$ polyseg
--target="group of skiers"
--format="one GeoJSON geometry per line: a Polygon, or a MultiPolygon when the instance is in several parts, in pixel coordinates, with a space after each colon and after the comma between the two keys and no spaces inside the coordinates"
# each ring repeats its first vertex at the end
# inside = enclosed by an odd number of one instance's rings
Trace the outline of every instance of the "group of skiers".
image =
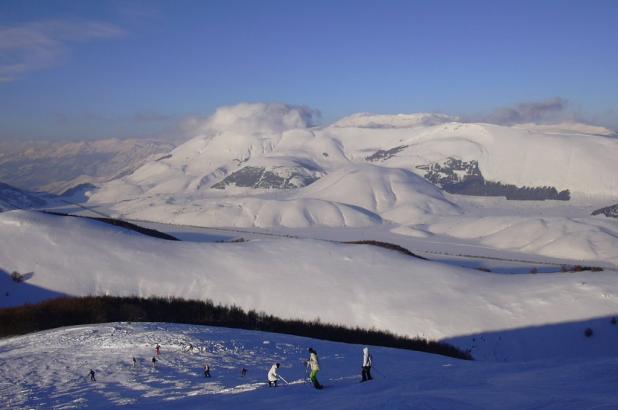
{"type": "MultiPolygon", "coordinates": [[[[309,378],[314,388],[318,389],[322,389],[323,385],[318,382],[317,375],[320,369],[319,362],[316,350],[308,347],[309,357],[304,363],[307,368],[310,372],[309,378]]],[[[361,373],[361,383],[372,379],[371,373],[372,361],[372,357],[369,351],[368,347],[363,347],[363,359],[361,373]]],[[[280,379],[287,383],[283,377],[279,375],[278,370],[280,366],[280,363],[274,363],[267,375],[269,387],[277,387],[277,381],[280,379]]]]}
{"type": "MultiPolygon", "coordinates": [[[[308,371],[310,369],[309,379],[312,385],[317,389],[321,389],[324,387],[318,382],[317,375],[320,369],[319,362],[316,350],[311,347],[308,348],[309,358],[304,363],[308,371]]],[[[361,383],[372,379],[371,373],[372,361],[372,357],[369,351],[368,347],[364,347],[361,374],[361,383]]],[[[277,372],[280,367],[280,363],[274,363],[267,374],[268,387],[277,387],[277,383],[279,379],[283,380],[287,385],[287,381],[277,372]]],[[[151,360],[153,369],[156,367],[157,359],[160,355],[160,346],[158,343],[155,348],[155,355],[151,360]]],[[[211,378],[209,363],[204,363],[203,371],[205,378],[211,378]]],[[[96,381],[95,376],[95,371],[91,368],[89,374],[91,381],[96,381]]],[[[137,365],[137,360],[134,356],[131,361],[134,369],[137,365]]],[[[241,371],[241,378],[247,374],[247,369],[243,367],[241,371]]]]}

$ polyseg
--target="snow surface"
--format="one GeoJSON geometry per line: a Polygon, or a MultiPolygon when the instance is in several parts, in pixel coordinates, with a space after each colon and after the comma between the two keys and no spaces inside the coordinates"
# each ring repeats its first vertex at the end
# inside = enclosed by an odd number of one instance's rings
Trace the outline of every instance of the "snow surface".
{"type": "Polygon", "coordinates": [[[419,353],[375,348],[377,380],[359,385],[360,347],[261,333],[160,324],[113,324],[62,329],[0,341],[0,399],[10,407],[68,408],[109,406],[191,408],[199,407],[364,408],[616,408],[618,329],[611,321],[618,313],[618,220],[589,214],[618,200],[618,140],[604,129],[569,123],[549,125],[521,124],[510,126],[470,123],[439,114],[385,115],[357,114],[326,127],[315,127],[313,110],[279,104],[243,104],[221,108],[205,122],[193,124],[201,134],[170,152],[101,187],[88,200],[90,209],[132,219],[183,238],[182,242],[165,241],[90,220],[23,211],[0,212],[0,308],[38,301],[61,295],[109,295],[172,296],[231,304],[279,316],[382,329],[405,335],[446,341],[471,352],[478,362],[463,362],[419,353]],[[473,197],[445,194],[423,178],[422,167],[452,158],[477,161],[485,180],[532,187],[548,185],[571,191],[572,201],[508,201],[503,198],[473,197]],[[297,173],[321,177],[317,181],[297,189],[261,189],[233,186],[213,190],[212,186],[247,165],[287,176],[297,173]],[[302,384],[303,370],[298,364],[308,344],[318,348],[325,366],[320,375],[329,387],[319,393],[302,384]],[[282,374],[297,383],[276,390],[259,388],[274,360],[283,362],[282,374]],[[374,246],[341,244],[337,241],[363,239],[395,243],[433,260],[426,261],[374,246]],[[162,343],[164,351],[160,370],[130,369],[131,355],[148,361],[154,343],[162,343]],[[605,267],[603,272],[559,273],[562,263],[605,267]],[[213,366],[214,379],[205,383],[199,369],[206,358],[213,366]],[[25,274],[25,283],[15,283],[8,277],[13,270],[25,274]],[[189,342],[204,349],[191,354],[180,350],[189,342]],[[250,365],[249,379],[240,379],[240,366],[250,365]],[[86,381],[90,367],[97,371],[97,383],[86,381]],[[249,241],[233,243],[216,242],[240,237],[249,241]],[[594,330],[591,338],[583,335],[586,328],[594,330]]]}
{"type": "Polygon", "coordinates": [[[160,240],[94,221],[22,211],[0,213],[0,268],[6,272],[32,273],[26,283],[14,285],[8,296],[0,296],[1,307],[22,303],[26,297],[33,298],[30,286],[72,295],[107,294],[111,295],[174,296],[189,299],[212,299],[215,303],[232,304],[286,318],[297,318],[388,330],[396,333],[433,339],[456,339],[456,344],[468,349],[476,334],[490,332],[509,332],[516,329],[539,329],[516,333],[507,344],[498,340],[473,347],[472,354],[481,359],[494,360],[519,360],[558,356],[573,357],[604,355],[615,351],[616,339],[600,339],[594,349],[582,351],[581,336],[587,321],[615,315],[618,310],[618,280],[615,271],[513,275],[491,273],[423,260],[373,246],[340,244],[335,242],[285,238],[255,239],[245,243],[180,242],[160,240]],[[581,321],[581,325],[569,330],[573,335],[556,348],[547,334],[551,326],[581,321]],[[510,344],[533,347],[519,350],[511,349],[510,344]]]}
{"type": "Polygon", "coordinates": [[[460,122],[455,118],[439,114],[380,115],[357,114],[323,127],[313,127],[313,111],[303,107],[260,103],[223,107],[197,128],[202,133],[173,150],[169,157],[149,162],[131,174],[107,183],[90,197],[89,204],[119,217],[165,223],[209,227],[306,228],[319,227],[368,228],[396,224],[394,232],[401,235],[450,237],[466,243],[497,249],[560,258],[569,257],[618,265],[617,226],[615,221],[590,217],[589,205],[596,205],[592,210],[615,203],[618,197],[618,139],[611,137],[608,130],[577,123],[547,125],[521,124],[510,126],[460,122]],[[476,198],[444,194],[422,177],[425,171],[421,167],[443,162],[450,158],[477,162],[485,180],[530,187],[553,186],[559,191],[570,189],[572,199],[566,205],[560,201],[528,201],[525,205],[503,200],[499,216],[494,214],[496,198],[476,198]],[[296,171],[321,178],[309,185],[295,189],[264,189],[229,185],[224,189],[211,189],[214,185],[246,166],[261,167],[275,173],[296,171]],[[388,155],[370,158],[378,152],[392,152],[388,155]]]}
{"type": "Polygon", "coordinates": [[[584,360],[547,359],[523,363],[472,362],[416,352],[370,346],[373,359],[373,380],[359,384],[363,346],[310,339],[286,335],[221,328],[157,323],[110,323],[63,328],[0,340],[0,401],[6,409],[29,408],[62,409],[124,407],[128,408],[213,409],[248,408],[314,409],[319,408],[346,409],[548,409],[609,409],[618,407],[618,396],[615,391],[618,360],[615,355],[584,360]],[[321,367],[318,378],[326,387],[318,392],[305,382],[306,373],[302,361],[307,359],[306,349],[311,346],[318,351],[321,367]],[[267,388],[266,377],[269,367],[276,362],[282,363],[279,372],[290,384],[280,381],[280,388],[267,388]],[[161,344],[161,354],[155,370],[150,366],[156,343],[161,344]],[[205,361],[210,365],[212,378],[205,379],[201,369],[205,361]],[[88,375],[90,368],[95,371],[96,382],[90,382],[88,375]],[[138,360],[138,367],[132,368],[132,356],[138,360]],[[241,377],[242,367],[247,369],[246,377],[241,377]]]}

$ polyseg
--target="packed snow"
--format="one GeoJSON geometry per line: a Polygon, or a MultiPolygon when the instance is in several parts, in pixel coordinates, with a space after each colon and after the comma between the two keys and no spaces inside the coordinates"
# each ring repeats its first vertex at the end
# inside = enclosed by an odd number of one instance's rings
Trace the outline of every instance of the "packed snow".
{"type": "Polygon", "coordinates": [[[268,408],[397,409],[532,409],[541,408],[564,409],[609,409],[618,407],[618,397],[615,392],[617,359],[615,355],[584,360],[546,359],[524,363],[471,362],[416,352],[369,346],[372,357],[372,380],[361,383],[362,346],[270,333],[208,327],[159,323],[111,323],[63,328],[0,340],[0,400],[6,409],[29,408],[108,408],[112,407],[190,409],[268,408]],[[307,373],[302,361],[308,359],[307,347],[316,349],[320,362],[318,379],[326,388],[317,391],[306,380],[307,373]],[[280,362],[278,387],[268,388],[267,372],[275,362],[280,362]],[[203,366],[208,363],[211,378],[204,377],[203,366]],[[90,369],[94,371],[95,382],[90,380],[90,369]],[[152,367],[152,357],[157,357],[156,368],[152,367]],[[157,344],[161,347],[159,356],[154,352],[157,344]],[[241,372],[244,367],[247,371],[244,377],[241,372]],[[133,367],[133,356],[138,364],[133,367]]]}

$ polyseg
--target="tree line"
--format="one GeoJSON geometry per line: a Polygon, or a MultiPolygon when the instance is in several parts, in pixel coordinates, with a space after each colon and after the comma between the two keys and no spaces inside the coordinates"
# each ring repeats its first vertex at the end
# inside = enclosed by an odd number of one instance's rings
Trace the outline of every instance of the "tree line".
{"type": "Polygon", "coordinates": [[[374,345],[412,350],[443,355],[460,359],[472,360],[472,355],[446,343],[427,340],[419,337],[411,338],[380,330],[323,323],[318,319],[312,321],[298,320],[285,320],[262,312],[246,311],[237,306],[217,305],[209,300],[203,301],[156,297],[144,298],[137,297],[95,296],[85,297],[62,297],[24,306],[0,309],[0,338],[65,326],[125,321],[130,322],[161,322],[217,326],[281,333],[346,343],[374,345]]]}

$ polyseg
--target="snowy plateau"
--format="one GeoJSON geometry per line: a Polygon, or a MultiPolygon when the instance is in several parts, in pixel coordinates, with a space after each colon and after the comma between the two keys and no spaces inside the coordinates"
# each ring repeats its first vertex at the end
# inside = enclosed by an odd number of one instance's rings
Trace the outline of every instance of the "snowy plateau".
{"type": "MultiPolygon", "coordinates": [[[[84,216],[108,215],[173,235],[181,241],[165,241],[95,220],[22,210],[0,212],[0,307],[18,306],[62,295],[164,296],[213,301],[283,317],[371,328],[446,342],[472,353],[474,361],[372,346],[375,380],[359,383],[362,346],[277,334],[210,327],[156,323],[113,323],[62,328],[0,340],[0,404],[6,408],[147,408],[278,408],[421,409],[618,409],[618,218],[593,211],[618,205],[618,138],[609,130],[577,123],[500,125],[467,122],[442,114],[379,115],[357,114],[325,126],[314,126],[312,110],[287,105],[251,103],[221,108],[197,126],[196,136],[168,152],[159,153],[109,182],[97,181],[80,203],[48,202],[45,209],[84,216]],[[310,345],[320,353],[322,392],[307,386],[302,362],[310,345]],[[274,361],[283,364],[279,372],[290,382],[274,389],[265,388],[266,373],[274,361]],[[379,241],[404,247],[425,260],[384,248],[349,241],[379,241]],[[147,367],[156,343],[163,347],[157,369],[147,367]],[[205,380],[200,369],[205,360],[212,366],[213,379],[205,380]],[[27,275],[23,284],[9,279],[13,271],[27,275]],[[96,370],[97,382],[87,380],[90,368],[96,370]],[[130,363],[132,355],[140,359],[136,369],[130,363]]],[[[41,204],[6,187],[13,201],[23,199],[25,208],[42,208],[41,204]]]]}

